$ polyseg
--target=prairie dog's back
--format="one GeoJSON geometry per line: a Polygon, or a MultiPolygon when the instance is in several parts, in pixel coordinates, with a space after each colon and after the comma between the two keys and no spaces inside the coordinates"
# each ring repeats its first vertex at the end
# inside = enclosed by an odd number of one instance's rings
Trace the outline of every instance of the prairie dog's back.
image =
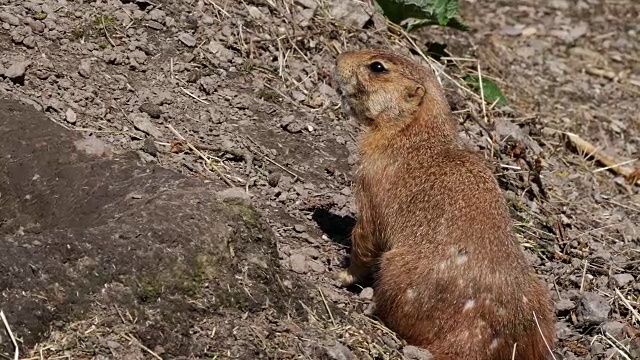
{"type": "Polygon", "coordinates": [[[553,317],[547,290],[532,272],[514,238],[507,207],[497,182],[481,157],[462,144],[457,135],[447,102],[433,74],[405,58],[383,51],[370,50],[342,54],[338,59],[336,74],[347,111],[368,127],[360,143],[361,158],[356,181],[356,200],[358,208],[358,221],[354,230],[351,267],[340,276],[344,284],[357,281],[378,263],[375,297],[377,315],[410,343],[429,349],[438,359],[510,359],[515,345],[517,359],[546,359],[549,353],[543,338],[553,347],[553,317]],[[542,330],[538,330],[536,318],[542,330]]]}

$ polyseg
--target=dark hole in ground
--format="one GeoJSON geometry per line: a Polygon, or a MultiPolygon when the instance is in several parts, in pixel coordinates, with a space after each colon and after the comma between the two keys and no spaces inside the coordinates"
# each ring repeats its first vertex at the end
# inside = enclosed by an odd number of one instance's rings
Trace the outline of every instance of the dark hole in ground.
{"type": "MultiPolygon", "coordinates": [[[[313,210],[312,218],[318,225],[322,232],[326,234],[331,240],[342,245],[350,247],[351,245],[351,234],[355,225],[356,220],[353,216],[347,215],[344,216],[333,213],[326,208],[318,207],[313,210]]],[[[375,281],[373,276],[372,276],[346,288],[350,292],[357,294],[361,292],[363,288],[373,286],[375,281]]],[[[343,260],[342,266],[345,270],[349,265],[349,257],[348,254],[343,260]]],[[[347,252],[347,254],[350,252],[350,248],[347,252]]]]}
{"type": "Polygon", "coordinates": [[[322,232],[323,232],[334,242],[347,246],[351,245],[350,237],[356,221],[354,217],[348,215],[343,216],[332,213],[327,209],[323,208],[315,208],[312,215],[312,219],[317,223],[322,232]]]}

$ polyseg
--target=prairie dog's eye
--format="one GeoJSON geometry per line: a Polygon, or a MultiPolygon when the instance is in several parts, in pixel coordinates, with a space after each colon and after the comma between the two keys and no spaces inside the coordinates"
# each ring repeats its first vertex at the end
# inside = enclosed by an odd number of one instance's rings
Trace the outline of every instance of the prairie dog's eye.
{"type": "Polygon", "coordinates": [[[369,67],[370,70],[375,73],[382,73],[387,71],[387,70],[384,65],[380,62],[379,61],[375,61],[370,64],[369,67]]]}

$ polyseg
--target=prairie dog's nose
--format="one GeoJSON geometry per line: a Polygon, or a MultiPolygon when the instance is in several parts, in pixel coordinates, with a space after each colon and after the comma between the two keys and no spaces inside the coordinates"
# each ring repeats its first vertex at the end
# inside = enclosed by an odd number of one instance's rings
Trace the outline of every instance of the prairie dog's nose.
{"type": "Polygon", "coordinates": [[[351,78],[352,74],[354,70],[354,65],[352,59],[353,51],[348,51],[339,54],[336,58],[335,68],[334,72],[336,79],[341,80],[345,80],[351,78]]]}

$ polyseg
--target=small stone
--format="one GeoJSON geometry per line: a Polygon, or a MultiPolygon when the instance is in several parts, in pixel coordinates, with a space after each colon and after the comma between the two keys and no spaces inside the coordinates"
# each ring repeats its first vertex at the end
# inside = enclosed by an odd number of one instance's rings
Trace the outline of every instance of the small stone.
{"type": "Polygon", "coordinates": [[[0,21],[9,24],[13,26],[19,26],[20,22],[19,18],[12,14],[5,12],[0,12],[0,21]]]}
{"type": "Polygon", "coordinates": [[[505,26],[500,30],[501,34],[507,35],[510,36],[520,36],[522,33],[523,27],[521,26],[505,26]]]}
{"type": "Polygon", "coordinates": [[[550,3],[551,7],[556,9],[565,10],[569,8],[569,4],[567,0],[552,0],[550,3]]]}
{"type": "Polygon", "coordinates": [[[615,321],[611,321],[606,323],[602,325],[602,330],[604,333],[608,333],[618,340],[623,340],[624,338],[625,330],[624,332],[625,325],[619,322],[615,321]]]}
{"type": "Polygon", "coordinates": [[[240,187],[233,187],[220,191],[216,193],[217,198],[221,200],[233,200],[237,199],[238,200],[249,201],[251,198],[251,194],[247,192],[244,188],[240,187]]]}
{"type": "Polygon", "coordinates": [[[625,273],[623,274],[617,274],[612,276],[613,281],[614,281],[617,287],[623,287],[632,282],[635,280],[633,276],[633,275],[625,273]]]}
{"type": "Polygon", "coordinates": [[[144,114],[137,114],[132,116],[132,121],[135,128],[143,132],[156,138],[161,138],[162,134],[158,128],[153,124],[147,114],[143,113],[144,114]]]}
{"type": "Polygon", "coordinates": [[[342,344],[337,342],[334,346],[326,348],[326,353],[330,360],[353,360],[357,359],[354,353],[348,348],[342,344]]]}
{"type": "Polygon", "coordinates": [[[295,0],[294,2],[301,5],[306,8],[315,10],[318,6],[318,3],[314,0],[295,0]]]}
{"type": "Polygon", "coordinates": [[[215,19],[212,17],[207,15],[203,15],[201,21],[203,25],[212,25],[215,23],[215,19]]]}
{"type": "Polygon", "coordinates": [[[164,25],[158,22],[153,20],[149,20],[144,24],[148,27],[155,30],[160,30],[164,29],[164,25]]]}
{"type": "Polygon", "coordinates": [[[22,42],[25,47],[32,49],[36,47],[36,40],[34,36],[28,36],[24,38],[22,42]]]}
{"type": "Polygon", "coordinates": [[[15,83],[23,84],[26,72],[27,67],[30,65],[30,61],[24,61],[18,62],[12,64],[9,68],[4,71],[4,75],[15,83]]]}
{"type": "Polygon", "coordinates": [[[562,340],[567,339],[576,334],[568,323],[562,321],[560,322],[555,323],[555,329],[556,337],[560,340],[562,340]]]}
{"type": "Polygon", "coordinates": [[[307,264],[305,255],[301,254],[293,254],[290,258],[290,264],[292,271],[296,272],[297,273],[302,274],[307,272],[307,264]]]}
{"type": "Polygon", "coordinates": [[[38,33],[42,33],[44,32],[46,27],[44,23],[40,21],[31,21],[28,25],[34,32],[38,33]]]}
{"type": "Polygon", "coordinates": [[[277,172],[274,172],[269,175],[267,180],[268,184],[272,187],[276,187],[277,186],[279,182],[281,177],[281,173],[277,172]]]}
{"type": "Polygon", "coordinates": [[[297,121],[293,121],[284,125],[284,128],[287,132],[292,133],[301,133],[304,128],[304,126],[301,122],[297,121]]]}
{"type": "Polygon", "coordinates": [[[374,293],[374,289],[370,287],[366,287],[360,292],[359,296],[361,299],[368,300],[372,300],[373,298],[374,293]]]}
{"type": "Polygon", "coordinates": [[[152,10],[148,13],[147,18],[154,21],[160,21],[165,19],[166,17],[166,13],[162,10],[156,8],[152,10]]]}
{"type": "Polygon", "coordinates": [[[145,152],[155,157],[158,153],[159,152],[154,140],[152,138],[148,137],[144,140],[142,150],[145,152]]]}
{"type": "Polygon", "coordinates": [[[296,232],[301,233],[305,232],[307,230],[305,225],[299,224],[295,224],[293,227],[296,232]]]}
{"type": "Polygon", "coordinates": [[[306,255],[307,256],[313,259],[317,259],[320,257],[320,253],[316,248],[312,247],[307,247],[309,248],[305,248],[304,252],[306,255]]]}
{"type": "Polygon", "coordinates": [[[592,342],[590,345],[589,350],[592,355],[595,356],[600,357],[596,355],[599,355],[605,353],[605,351],[604,344],[603,344],[599,342],[592,342]]]}
{"type": "Polygon", "coordinates": [[[78,68],[78,73],[82,76],[86,78],[89,78],[91,74],[91,59],[82,59],[78,68]]]}
{"type": "Polygon", "coordinates": [[[209,51],[221,61],[226,62],[230,62],[234,57],[234,53],[219,42],[214,40],[211,40],[208,46],[209,51]]]}
{"type": "Polygon", "coordinates": [[[256,7],[254,6],[248,6],[248,11],[250,16],[253,18],[257,20],[261,19],[263,16],[262,12],[256,7]]]}
{"type": "Polygon", "coordinates": [[[118,342],[111,340],[107,340],[106,343],[107,346],[112,349],[117,349],[123,347],[118,342]]]}
{"type": "Polygon", "coordinates": [[[580,24],[570,30],[568,35],[568,39],[569,41],[573,41],[581,37],[586,34],[588,30],[588,26],[585,22],[581,22],[580,24]]]}
{"type": "Polygon", "coordinates": [[[555,304],[555,308],[557,312],[561,312],[571,310],[575,308],[575,303],[572,301],[568,299],[564,299],[557,301],[555,304]]]}
{"type": "Polygon", "coordinates": [[[196,44],[196,39],[191,35],[187,33],[181,33],[178,35],[178,39],[184,44],[189,47],[194,47],[196,44]]]}
{"type": "Polygon", "coordinates": [[[371,14],[373,14],[369,4],[353,0],[345,0],[334,3],[329,10],[331,17],[353,27],[360,29],[371,19],[371,14]]]}
{"type": "Polygon", "coordinates": [[[144,113],[148,114],[151,118],[159,118],[162,114],[162,109],[158,105],[151,103],[144,103],[140,105],[139,110],[144,113]]]}
{"type": "Polygon", "coordinates": [[[434,358],[432,354],[428,351],[414,346],[408,345],[410,346],[405,346],[402,350],[403,354],[407,360],[433,360],[434,358]]]}
{"type": "Polygon", "coordinates": [[[293,91],[292,92],[292,96],[295,100],[300,102],[304,101],[307,97],[304,93],[300,91],[295,90],[293,91]]]}
{"type": "Polygon", "coordinates": [[[606,298],[596,293],[588,292],[589,293],[584,293],[580,301],[577,311],[577,318],[579,323],[584,326],[598,325],[607,320],[611,307],[608,303],[606,298]]]}
{"type": "Polygon", "coordinates": [[[66,121],[71,124],[75,124],[77,120],[77,116],[73,109],[69,108],[68,108],[65,114],[66,121]]]}
{"type": "Polygon", "coordinates": [[[315,272],[316,273],[324,273],[326,269],[326,267],[321,263],[317,261],[308,261],[307,264],[311,270],[315,272]]]}
{"type": "Polygon", "coordinates": [[[369,316],[375,316],[376,306],[374,302],[370,302],[367,307],[363,310],[364,315],[369,316]]]}
{"type": "Polygon", "coordinates": [[[101,156],[105,155],[108,151],[108,147],[103,141],[99,139],[94,136],[90,136],[90,137],[83,139],[75,141],[74,144],[78,150],[83,151],[87,153],[92,155],[101,156]]]}

